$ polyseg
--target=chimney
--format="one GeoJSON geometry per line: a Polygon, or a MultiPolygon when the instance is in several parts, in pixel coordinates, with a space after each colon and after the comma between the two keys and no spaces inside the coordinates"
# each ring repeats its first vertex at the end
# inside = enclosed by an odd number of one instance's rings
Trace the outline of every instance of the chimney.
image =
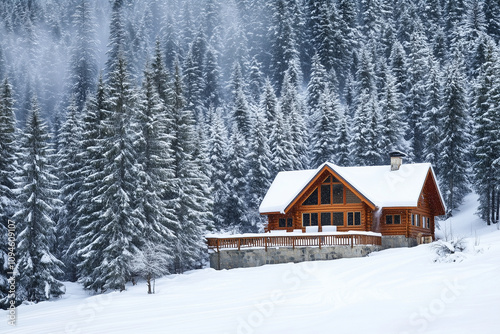
{"type": "Polygon", "coordinates": [[[391,159],[391,171],[398,171],[402,163],[402,158],[406,156],[405,154],[399,151],[393,151],[389,153],[389,155],[391,159]]]}

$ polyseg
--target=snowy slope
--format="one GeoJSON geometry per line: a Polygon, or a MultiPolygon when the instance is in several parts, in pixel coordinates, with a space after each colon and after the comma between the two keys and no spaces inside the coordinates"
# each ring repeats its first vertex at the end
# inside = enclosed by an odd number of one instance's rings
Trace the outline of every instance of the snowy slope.
{"type": "Polygon", "coordinates": [[[97,296],[89,296],[76,284],[67,283],[68,293],[61,299],[36,305],[23,305],[18,308],[18,326],[14,328],[7,326],[6,312],[1,310],[0,333],[270,333],[482,333],[498,333],[500,324],[500,233],[495,226],[486,227],[475,215],[477,196],[469,195],[461,211],[449,221],[440,223],[448,232],[451,225],[454,237],[465,236],[470,248],[464,252],[461,262],[434,261],[437,255],[431,244],[408,249],[393,249],[371,254],[370,257],[294,264],[271,265],[262,267],[219,271],[206,269],[164,278],[158,281],[155,295],[147,295],[145,283],[129,287],[126,292],[115,292],[97,296]]]}

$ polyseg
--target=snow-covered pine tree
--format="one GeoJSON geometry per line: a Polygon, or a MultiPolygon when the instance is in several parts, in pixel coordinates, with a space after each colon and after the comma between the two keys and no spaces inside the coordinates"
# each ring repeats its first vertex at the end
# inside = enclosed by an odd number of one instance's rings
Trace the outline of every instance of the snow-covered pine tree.
{"type": "Polygon", "coordinates": [[[474,161],[473,165],[474,179],[474,188],[479,196],[479,215],[486,221],[488,225],[498,220],[497,208],[498,204],[498,171],[495,162],[500,156],[500,137],[499,133],[500,127],[500,62],[498,50],[494,41],[490,38],[488,38],[485,55],[485,60],[479,69],[478,77],[474,94],[474,105],[473,116],[474,120],[473,135],[473,153],[474,161]]]}
{"type": "Polygon", "coordinates": [[[447,66],[444,86],[442,120],[441,118],[442,129],[441,140],[439,144],[441,153],[441,162],[440,167],[442,171],[442,177],[441,188],[444,194],[446,203],[450,214],[461,202],[468,190],[468,183],[467,178],[468,168],[468,164],[467,160],[470,141],[469,128],[469,115],[468,94],[466,86],[465,67],[460,51],[456,50],[453,58],[447,66]]]}
{"type": "Polygon", "coordinates": [[[354,165],[375,165],[379,163],[381,159],[378,142],[380,129],[379,120],[379,109],[376,85],[375,71],[372,59],[372,55],[369,50],[370,46],[365,46],[362,51],[357,73],[357,89],[359,93],[353,121],[353,134],[350,148],[354,165]]]}
{"type": "Polygon", "coordinates": [[[287,153],[292,154],[289,161],[292,163],[291,167],[296,170],[304,169],[307,164],[307,142],[308,134],[304,117],[304,104],[299,92],[297,82],[292,81],[294,70],[292,65],[285,74],[284,81],[282,87],[282,95],[280,101],[280,110],[284,117],[285,122],[288,123],[289,131],[287,134],[290,138],[290,142],[294,149],[287,153]]]}
{"type": "Polygon", "coordinates": [[[189,50],[184,61],[184,67],[183,76],[185,91],[186,107],[193,111],[195,113],[195,117],[198,122],[205,117],[204,104],[203,100],[205,87],[205,79],[204,56],[205,58],[207,48],[206,37],[201,29],[200,29],[190,46],[189,50]]]}
{"type": "Polygon", "coordinates": [[[404,139],[404,135],[408,129],[402,117],[401,97],[398,90],[396,79],[389,66],[385,72],[385,86],[383,87],[380,105],[381,110],[380,125],[380,143],[379,141],[380,152],[383,154],[396,150],[400,150],[407,153],[409,149],[404,139]]]}
{"type": "Polygon", "coordinates": [[[314,168],[318,167],[326,161],[336,163],[335,158],[336,154],[335,149],[335,141],[337,133],[338,115],[340,106],[336,96],[326,87],[320,96],[318,108],[316,110],[316,115],[314,115],[314,122],[312,122],[315,126],[310,140],[312,144],[311,153],[311,161],[310,166],[314,168]]]}
{"type": "Polygon", "coordinates": [[[430,72],[430,65],[432,62],[432,55],[427,42],[427,38],[420,27],[411,35],[410,46],[410,50],[407,65],[408,73],[406,85],[408,89],[406,93],[406,117],[408,118],[409,132],[410,136],[406,136],[412,147],[412,152],[416,162],[421,162],[424,160],[423,149],[424,140],[423,135],[424,130],[420,121],[427,109],[426,102],[428,94],[428,75],[430,72]]]}
{"type": "Polygon", "coordinates": [[[227,196],[225,219],[233,231],[245,232],[257,232],[256,228],[252,226],[248,214],[247,188],[248,164],[247,158],[248,148],[246,140],[244,136],[235,124],[231,130],[227,151],[228,168],[226,178],[226,186],[229,192],[227,196]]]}
{"type": "Polygon", "coordinates": [[[425,112],[421,121],[424,129],[423,135],[425,139],[424,148],[424,161],[431,163],[438,177],[441,177],[441,170],[440,166],[441,160],[441,154],[439,144],[441,140],[441,119],[443,95],[442,96],[443,87],[442,89],[443,82],[442,75],[439,63],[435,62],[431,69],[428,81],[429,85],[428,89],[429,95],[427,99],[427,109],[425,112]]]}
{"type": "Polygon", "coordinates": [[[17,160],[18,144],[16,136],[16,120],[14,110],[14,104],[12,88],[6,78],[0,87],[0,309],[7,309],[8,305],[7,295],[8,295],[7,273],[8,265],[7,257],[8,249],[8,220],[11,219],[16,209],[17,203],[15,193],[16,186],[14,176],[17,169],[17,160]]]}
{"type": "Polygon", "coordinates": [[[281,88],[284,81],[284,75],[290,63],[293,58],[300,58],[298,48],[297,33],[294,29],[294,22],[292,22],[293,16],[291,12],[291,9],[286,0],[274,0],[269,4],[272,14],[271,25],[269,28],[269,38],[271,42],[271,54],[272,78],[279,94],[281,94],[281,88]]]}
{"type": "Polygon", "coordinates": [[[174,256],[173,272],[179,273],[189,269],[199,267],[202,260],[204,243],[203,235],[208,223],[207,215],[211,214],[207,211],[210,206],[210,199],[205,197],[202,180],[205,180],[195,155],[196,145],[196,139],[193,113],[186,109],[182,83],[182,74],[177,59],[174,64],[173,85],[173,101],[172,118],[173,122],[172,133],[172,150],[175,158],[173,163],[175,187],[169,191],[168,198],[175,207],[175,214],[180,227],[176,232],[177,243],[174,256]]]}
{"type": "MultiPolygon", "coordinates": [[[[308,114],[309,118],[317,113],[320,97],[324,92],[325,88],[327,85],[327,73],[324,67],[320,62],[319,56],[316,53],[312,58],[311,76],[307,88],[307,96],[306,100],[309,112],[308,114]]],[[[310,124],[311,127],[314,124],[310,124]]]]}
{"type": "Polygon", "coordinates": [[[137,114],[136,94],[131,85],[124,58],[120,53],[112,66],[115,70],[109,74],[107,85],[109,91],[104,103],[108,109],[109,116],[102,121],[102,138],[96,143],[102,153],[102,164],[96,172],[101,183],[93,194],[93,201],[104,204],[101,210],[96,213],[96,218],[83,228],[79,254],[82,260],[78,265],[86,270],[79,279],[86,289],[97,291],[113,290],[117,289],[124,290],[126,282],[131,278],[130,263],[133,256],[139,249],[141,233],[144,227],[142,213],[136,210],[137,189],[139,181],[136,149],[134,145],[137,131],[137,114]]]}
{"type": "Polygon", "coordinates": [[[233,116],[234,121],[237,128],[247,141],[250,137],[250,125],[251,111],[243,85],[243,83],[239,78],[239,66],[238,64],[234,67],[236,72],[234,73],[233,78],[233,91],[232,93],[234,97],[233,116]]]}
{"type": "Polygon", "coordinates": [[[127,34],[125,30],[125,25],[123,15],[124,0],[112,0],[112,9],[110,25],[109,32],[109,39],[107,56],[106,69],[106,73],[109,74],[116,70],[115,66],[117,65],[116,58],[117,60],[119,55],[126,58],[129,56],[128,51],[128,38],[127,34]]]}
{"type": "Polygon", "coordinates": [[[258,209],[271,183],[271,176],[270,172],[271,166],[271,153],[268,144],[268,137],[266,131],[265,116],[259,111],[254,113],[252,125],[252,136],[250,142],[249,149],[247,157],[249,169],[247,185],[248,185],[248,212],[251,225],[258,231],[263,231],[263,225],[266,220],[259,213],[258,209]]]}
{"type": "Polygon", "coordinates": [[[205,107],[208,111],[211,108],[217,109],[221,105],[222,101],[221,91],[220,84],[220,73],[221,71],[218,64],[217,53],[210,45],[207,49],[205,57],[205,64],[204,66],[205,70],[204,74],[205,76],[204,97],[205,107]]]}
{"type": "Polygon", "coordinates": [[[349,126],[347,120],[346,113],[345,109],[340,111],[337,118],[336,129],[335,144],[334,148],[335,154],[334,163],[340,166],[349,166],[351,163],[351,156],[350,151],[349,144],[351,140],[349,126]]]}
{"type": "Polygon", "coordinates": [[[70,72],[71,80],[71,93],[75,95],[76,103],[80,111],[81,110],[87,98],[87,95],[94,91],[97,74],[97,63],[96,34],[94,21],[91,4],[89,0],[80,0],[76,8],[74,16],[74,25],[76,32],[71,50],[70,72]]]}
{"type": "Polygon", "coordinates": [[[213,208],[214,224],[216,229],[220,231],[228,228],[229,222],[225,222],[226,201],[229,191],[226,184],[227,164],[228,164],[227,155],[228,133],[221,114],[222,111],[220,109],[213,112],[211,119],[210,129],[209,133],[210,135],[208,152],[208,156],[210,172],[210,183],[212,190],[213,208]]]}
{"type": "Polygon", "coordinates": [[[311,41],[313,48],[316,52],[320,64],[328,71],[333,68],[335,59],[335,50],[336,45],[335,40],[335,32],[333,28],[333,24],[331,21],[331,12],[336,10],[334,3],[329,3],[319,0],[307,0],[308,21],[308,25],[311,35],[311,41]]]}
{"type": "Polygon", "coordinates": [[[75,194],[78,208],[75,231],[76,237],[63,256],[77,263],[77,272],[78,282],[89,288],[93,285],[94,290],[98,291],[104,283],[95,281],[95,277],[92,276],[96,267],[100,264],[101,258],[98,249],[93,249],[92,244],[99,238],[100,228],[98,223],[100,214],[105,211],[105,204],[96,199],[101,191],[102,183],[102,171],[106,162],[101,144],[105,140],[107,132],[104,126],[104,121],[110,116],[106,104],[107,96],[102,76],[99,76],[96,94],[90,95],[82,112],[81,129],[81,150],[79,157],[83,163],[78,173],[82,181],[81,189],[75,194]]]}
{"type": "Polygon", "coordinates": [[[77,229],[77,218],[79,206],[79,191],[81,190],[82,182],[80,171],[82,167],[82,163],[80,154],[81,150],[81,130],[80,117],[78,108],[78,96],[75,95],[66,112],[66,118],[61,128],[58,139],[59,145],[59,149],[56,156],[57,162],[57,173],[59,181],[60,197],[62,204],[58,217],[56,234],[58,238],[57,247],[57,256],[62,260],[65,265],[65,273],[64,278],[72,281],[76,281],[76,259],[68,254],[67,250],[76,237],[77,229]]]}
{"type": "Polygon", "coordinates": [[[51,163],[50,137],[46,125],[40,117],[37,99],[33,99],[31,108],[21,143],[20,167],[17,182],[19,186],[17,190],[20,208],[14,216],[18,228],[16,257],[18,258],[15,269],[16,283],[16,298],[19,302],[26,301],[38,302],[62,295],[65,291],[65,286],[56,278],[64,272],[60,269],[64,264],[54,256],[51,251],[54,245],[55,237],[55,224],[52,217],[59,204],[56,178],[53,173],[53,167],[51,163]]]}
{"type": "MultiPolygon", "coordinates": [[[[171,263],[173,259],[173,252],[175,245],[175,233],[179,227],[175,214],[175,209],[166,199],[166,189],[174,187],[173,154],[171,147],[172,138],[166,129],[171,125],[167,117],[164,104],[157,91],[157,86],[155,82],[155,73],[151,67],[147,65],[144,75],[143,83],[138,102],[137,122],[138,130],[137,137],[134,142],[139,172],[137,196],[135,205],[142,217],[142,231],[140,243],[140,250],[148,252],[151,245],[163,246],[165,251],[158,255],[158,261],[164,263],[171,263]]],[[[148,254],[142,254],[147,259],[148,254]]]]}
{"type": "Polygon", "coordinates": [[[263,89],[263,93],[260,97],[260,110],[263,114],[265,118],[266,134],[270,135],[276,121],[276,115],[277,111],[278,103],[274,89],[271,84],[270,78],[266,78],[263,89]]]}
{"type": "Polygon", "coordinates": [[[264,83],[263,74],[261,71],[261,66],[262,66],[255,56],[251,61],[250,66],[248,72],[248,88],[250,103],[253,105],[258,105],[259,101],[262,91],[264,83]]]}

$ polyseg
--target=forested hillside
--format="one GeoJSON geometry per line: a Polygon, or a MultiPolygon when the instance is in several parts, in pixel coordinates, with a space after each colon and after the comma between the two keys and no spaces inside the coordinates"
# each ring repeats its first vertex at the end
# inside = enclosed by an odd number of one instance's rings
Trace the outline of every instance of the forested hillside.
{"type": "MultiPolygon", "coordinates": [[[[480,216],[488,223],[498,223],[500,164],[500,2],[493,0],[24,0],[0,1],[0,249],[7,255],[8,219],[16,222],[17,300],[41,301],[65,292],[59,280],[77,280],[86,288],[97,292],[122,288],[153,259],[165,264],[149,274],[160,275],[200,267],[206,254],[203,236],[207,230],[253,232],[263,229],[257,206],[278,171],[319,167],[326,160],[342,166],[388,164],[388,151],[399,149],[407,154],[406,162],[432,162],[450,213],[472,188],[480,195],[480,216]]],[[[0,299],[6,303],[8,258],[0,255],[0,299]]]]}

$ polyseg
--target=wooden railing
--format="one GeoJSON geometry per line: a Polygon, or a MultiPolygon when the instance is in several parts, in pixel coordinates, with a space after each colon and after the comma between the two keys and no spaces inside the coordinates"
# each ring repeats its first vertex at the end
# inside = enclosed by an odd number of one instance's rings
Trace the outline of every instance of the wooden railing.
{"type": "Polygon", "coordinates": [[[293,247],[316,246],[320,248],[323,246],[335,246],[340,245],[353,247],[359,245],[381,245],[381,236],[361,234],[349,234],[341,235],[337,234],[331,235],[321,235],[317,234],[311,235],[273,235],[269,233],[265,233],[261,236],[215,237],[206,237],[208,248],[217,251],[221,249],[237,249],[257,247],[266,249],[269,247],[293,247]]]}

